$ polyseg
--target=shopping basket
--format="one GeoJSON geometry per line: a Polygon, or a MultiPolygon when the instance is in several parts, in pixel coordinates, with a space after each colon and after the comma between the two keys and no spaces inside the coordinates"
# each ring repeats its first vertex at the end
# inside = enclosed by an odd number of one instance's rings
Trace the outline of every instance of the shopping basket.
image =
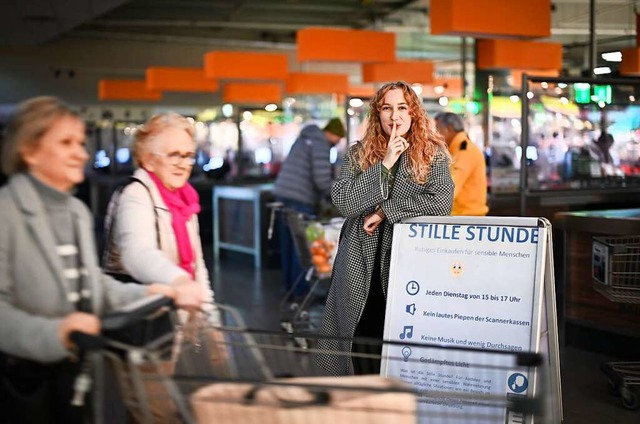
{"type": "MultiPolygon", "coordinates": [[[[624,304],[631,304],[630,307],[635,307],[640,315],[640,236],[616,236],[614,237],[594,237],[592,245],[592,267],[593,285],[594,289],[613,302],[624,304]]],[[[640,395],[637,390],[640,385],[640,362],[607,362],[602,365],[602,371],[606,374],[611,393],[620,396],[623,407],[633,410],[640,408],[640,395]]]]}

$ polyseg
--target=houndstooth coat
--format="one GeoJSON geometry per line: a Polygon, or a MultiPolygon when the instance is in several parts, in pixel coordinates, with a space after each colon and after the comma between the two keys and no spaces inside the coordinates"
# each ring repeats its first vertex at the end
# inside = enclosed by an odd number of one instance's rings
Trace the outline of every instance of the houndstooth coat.
{"type": "Polygon", "coordinates": [[[381,161],[362,172],[355,162],[353,154],[360,144],[352,146],[345,157],[339,176],[332,186],[332,201],[346,219],[341,232],[337,255],[334,263],[331,287],[328,296],[320,333],[332,337],[318,340],[318,350],[344,352],[339,354],[321,353],[315,357],[315,363],[335,375],[353,374],[351,358],[343,353],[350,352],[355,330],[364,309],[369,290],[376,251],[381,247],[381,282],[385,299],[388,285],[393,224],[405,218],[429,215],[447,215],[451,212],[454,188],[445,152],[439,151],[432,164],[427,183],[421,186],[412,180],[408,167],[408,157],[403,152],[391,194],[388,190],[388,180],[382,177],[381,161]],[[380,226],[371,237],[363,229],[365,217],[374,212],[376,205],[381,205],[386,218],[381,225],[385,225],[382,246],[378,245],[380,226]]]}

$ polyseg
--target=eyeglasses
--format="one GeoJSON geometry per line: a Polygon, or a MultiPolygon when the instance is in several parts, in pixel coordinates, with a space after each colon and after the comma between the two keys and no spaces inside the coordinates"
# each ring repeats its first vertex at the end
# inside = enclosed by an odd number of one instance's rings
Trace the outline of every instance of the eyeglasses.
{"type": "Polygon", "coordinates": [[[176,152],[167,153],[155,152],[151,152],[156,155],[165,157],[170,165],[179,165],[186,160],[188,165],[193,166],[196,162],[196,158],[195,153],[191,152],[183,154],[176,152]]]}

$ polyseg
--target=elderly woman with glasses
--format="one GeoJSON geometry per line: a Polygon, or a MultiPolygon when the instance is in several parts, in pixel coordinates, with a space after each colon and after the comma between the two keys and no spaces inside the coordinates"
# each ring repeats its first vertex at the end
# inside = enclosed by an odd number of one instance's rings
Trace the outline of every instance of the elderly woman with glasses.
{"type": "Polygon", "coordinates": [[[112,198],[107,221],[107,239],[103,261],[104,270],[124,281],[136,281],[143,284],[155,283],[172,284],[187,282],[194,282],[202,286],[208,294],[208,302],[214,301],[208,271],[204,262],[197,215],[201,209],[197,192],[188,182],[195,161],[196,145],[193,139],[193,127],[185,117],[174,113],[163,113],[153,117],[142,127],[136,131],[133,149],[134,160],[138,167],[132,178],[132,182],[126,185],[116,200],[112,198]]]}

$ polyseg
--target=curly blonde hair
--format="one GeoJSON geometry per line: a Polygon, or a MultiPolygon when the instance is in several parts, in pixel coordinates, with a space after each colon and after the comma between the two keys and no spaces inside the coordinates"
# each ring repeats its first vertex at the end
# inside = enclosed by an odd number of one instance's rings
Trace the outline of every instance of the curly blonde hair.
{"type": "Polygon", "coordinates": [[[151,151],[152,143],[159,133],[169,128],[174,128],[184,130],[191,138],[194,134],[194,130],[193,126],[188,119],[181,115],[173,112],[161,113],[153,116],[141,127],[136,130],[134,138],[133,149],[133,158],[136,166],[141,166],[142,160],[145,155],[151,151]]]}
{"type": "Polygon", "coordinates": [[[439,150],[445,152],[447,160],[451,160],[443,137],[437,132],[434,121],[429,117],[424,109],[420,100],[410,85],[402,81],[384,84],[378,91],[370,103],[369,118],[364,136],[356,150],[356,162],[363,171],[385,158],[388,142],[388,135],[383,132],[380,120],[380,109],[384,102],[385,95],[391,90],[398,89],[402,90],[404,98],[408,105],[412,121],[410,129],[404,137],[410,143],[407,150],[410,173],[414,181],[419,184],[423,184],[427,182],[430,166],[439,150]]]}

